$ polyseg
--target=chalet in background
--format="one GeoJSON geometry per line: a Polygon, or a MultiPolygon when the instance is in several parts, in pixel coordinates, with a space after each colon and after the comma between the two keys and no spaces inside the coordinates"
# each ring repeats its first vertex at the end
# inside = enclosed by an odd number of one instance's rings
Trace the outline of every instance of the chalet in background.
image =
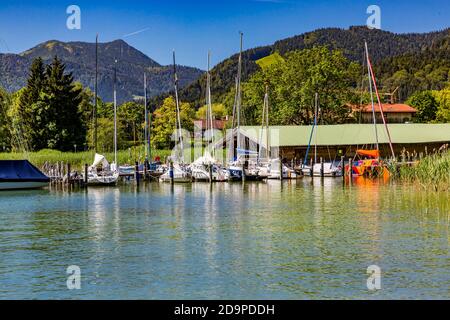
{"type": "MultiPolygon", "coordinates": [[[[404,104],[382,104],[383,111],[387,122],[390,123],[405,123],[412,122],[417,111],[416,109],[408,105],[404,104]]],[[[373,116],[372,105],[369,104],[362,107],[353,107],[353,115],[356,120],[360,123],[373,123],[373,116]]],[[[375,107],[376,119],[377,123],[382,123],[382,119],[380,110],[379,106],[375,103],[375,107]]]]}

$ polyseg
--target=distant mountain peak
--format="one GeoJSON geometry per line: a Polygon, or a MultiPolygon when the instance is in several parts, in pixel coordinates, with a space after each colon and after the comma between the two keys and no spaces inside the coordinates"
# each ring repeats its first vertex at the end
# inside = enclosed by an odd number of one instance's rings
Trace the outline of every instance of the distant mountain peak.
{"type": "MultiPolygon", "coordinates": [[[[112,101],[112,86],[114,60],[118,59],[117,71],[119,86],[118,98],[120,102],[128,101],[137,96],[142,96],[143,85],[142,81],[144,72],[147,72],[149,84],[149,96],[166,93],[172,89],[172,68],[161,65],[130,45],[121,38],[110,42],[99,43],[98,49],[99,73],[99,95],[106,101],[112,101]]],[[[8,55],[0,54],[0,85],[9,91],[16,91],[25,85],[30,65],[35,58],[40,57],[48,64],[56,55],[66,66],[66,70],[73,73],[74,79],[93,90],[95,75],[95,43],[81,42],[65,42],[57,40],[49,40],[19,54],[12,54],[8,55]]],[[[196,68],[179,67],[179,75],[181,88],[197,79],[204,72],[196,68]]]]}

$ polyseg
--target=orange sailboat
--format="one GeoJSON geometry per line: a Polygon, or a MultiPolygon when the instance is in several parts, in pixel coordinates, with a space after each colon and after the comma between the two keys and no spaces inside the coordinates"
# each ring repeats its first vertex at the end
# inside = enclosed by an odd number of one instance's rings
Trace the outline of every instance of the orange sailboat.
{"type": "Polygon", "coordinates": [[[356,155],[351,169],[349,168],[350,164],[346,166],[346,172],[352,171],[351,172],[353,176],[360,176],[377,177],[388,174],[388,170],[384,170],[383,162],[380,159],[380,152],[378,134],[376,121],[375,106],[373,95],[373,89],[374,87],[381,115],[386,131],[392,156],[395,159],[395,155],[390,134],[390,132],[385,119],[381,101],[371,63],[368,51],[367,42],[365,44],[369,81],[369,85],[372,107],[374,129],[376,141],[376,149],[361,149],[356,151],[356,155]],[[360,160],[356,161],[357,156],[360,160]]]}

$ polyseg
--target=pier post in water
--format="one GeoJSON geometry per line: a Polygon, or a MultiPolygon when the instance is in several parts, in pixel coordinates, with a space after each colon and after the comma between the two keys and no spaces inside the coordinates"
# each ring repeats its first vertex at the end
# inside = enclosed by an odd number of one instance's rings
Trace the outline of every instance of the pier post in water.
{"type": "Polygon", "coordinates": [[[139,185],[140,180],[139,169],[139,164],[137,161],[135,164],[135,180],[137,185],[139,185]]]}
{"type": "Polygon", "coordinates": [[[314,175],[314,163],[312,158],[311,157],[310,164],[310,177],[313,177],[314,175]]]}
{"type": "Polygon", "coordinates": [[[352,177],[352,173],[353,163],[352,158],[349,158],[349,165],[348,174],[350,178],[352,177]]]}
{"type": "Polygon", "coordinates": [[[146,181],[148,177],[148,172],[149,162],[150,161],[146,160],[144,162],[144,181],[146,181]]]}
{"type": "Polygon", "coordinates": [[[343,156],[341,156],[341,173],[343,178],[345,179],[345,157],[343,156]]]}
{"type": "Polygon", "coordinates": [[[67,179],[68,185],[71,185],[71,168],[70,163],[67,163],[67,179]]]}
{"type": "Polygon", "coordinates": [[[209,171],[209,180],[211,184],[213,181],[213,167],[211,163],[208,167],[209,171]]]}
{"type": "Polygon", "coordinates": [[[324,164],[322,156],[320,159],[320,167],[321,165],[320,174],[321,178],[324,178],[324,164]]]}
{"type": "Polygon", "coordinates": [[[84,167],[84,183],[86,187],[88,183],[88,164],[85,164],[84,167]]]}
{"type": "Polygon", "coordinates": [[[283,179],[283,168],[282,157],[280,157],[279,165],[280,175],[280,181],[284,180],[283,179]]]}
{"type": "Polygon", "coordinates": [[[172,161],[170,161],[169,166],[169,174],[171,182],[171,184],[174,184],[174,166],[172,161]]]}

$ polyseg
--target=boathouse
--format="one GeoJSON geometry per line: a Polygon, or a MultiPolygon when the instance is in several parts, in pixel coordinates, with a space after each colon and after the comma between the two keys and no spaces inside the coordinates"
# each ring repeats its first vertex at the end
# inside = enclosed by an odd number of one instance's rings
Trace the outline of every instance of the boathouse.
{"type": "MultiPolygon", "coordinates": [[[[382,157],[390,157],[389,139],[384,125],[377,125],[376,132],[373,124],[344,124],[340,125],[319,125],[315,134],[311,135],[311,126],[270,126],[269,131],[269,139],[265,138],[264,130],[259,126],[241,126],[240,131],[241,148],[256,150],[266,147],[268,140],[270,145],[283,159],[304,159],[310,140],[311,146],[308,158],[314,154],[316,144],[318,156],[327,159],[343,156],[348,157],[353,157],[357,149],[374,148],[376,144],[376,135],[378,135],[379,146],[382,157]]],[[[395,153],[399,157],[403,151],[412,155],[418,155],[428,153],[441,149],[450,143],[450,124],[389,124],[388,126],[395,153]]],[[[229,132],[220,143],[227,143],[228,147],[236,144],[237,130],[229,132]]]]}

